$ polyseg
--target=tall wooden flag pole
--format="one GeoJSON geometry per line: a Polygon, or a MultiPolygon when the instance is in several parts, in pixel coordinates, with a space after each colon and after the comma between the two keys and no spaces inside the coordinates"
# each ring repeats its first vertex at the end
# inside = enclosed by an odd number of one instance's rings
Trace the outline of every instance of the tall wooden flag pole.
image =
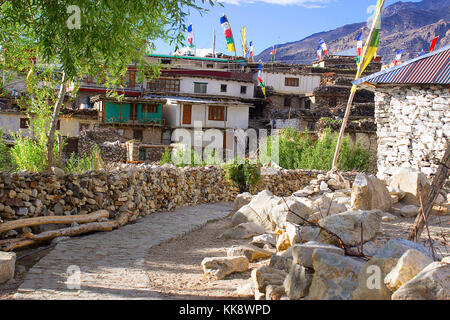
{"type": "MultiPolygon", "coordinates": [[[[375,39],[377,47],[378,45],[379,34],[375,34],[375,30],[379,27],[379,22],[384,4],[386,0],[378,0],[377,10],[374,16],[371,29],[365,45],[362,52],[361,61],[358,65],[358,68],[355,80],[359,79],[362,73],[372,59],[374,54],[372,45],[375,39]]],[[[339,154],[341,148],[342,142],[350,113],[351,108],[354,97],[356,93],[357,87],[356,85],[353,85],[351,91],[348,101],[343,121],[341,127],[333,160],[332,171],[337,171],[337,165],[339,154]]],[[[374,52],[376,53],[376,47],[374,52]]]]}

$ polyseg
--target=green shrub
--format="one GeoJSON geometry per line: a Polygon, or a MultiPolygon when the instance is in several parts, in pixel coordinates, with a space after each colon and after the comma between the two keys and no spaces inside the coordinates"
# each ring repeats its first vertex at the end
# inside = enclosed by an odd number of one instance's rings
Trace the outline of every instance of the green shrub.
{"type": "Polygon", "coordinates": [[[0,128],[0,171],[6,171],[11,169],[12,165],[9,151],[8,147],[6,143],[3,139],[3,130],[4,129],[0,128]]]}
{"type": "MultiPolygon", "coordinates": [[[[278,165],[286,169],[306,169],[329,170],[331,169],[338,138],[338,134],[333,134],[329,128],[325,130],[322,137],[315,141],[310,137],[309,132],[302,133],[291,128],[281,129],[279,136],[274,139],[278,139],[279,157],[279,161],[278,165]]],[[[369,171],[369,165],[370,153],[362,147],[359,142],[355,146],[351,146],[348,136],[343,139],[338,160],[338,166],[340,170],[347,171],[355,170],[365,172],[369,171]]],[[[272,144],[270,140],[268,142],[269,153],[272,152],[272,144]]],[[[262,163],[268,162],[266,157],[262,163]]]]}
{"type": "Polygon", "coordinates": [[[235,184],[238,186],[240,193],[247,192],[256,187],[261,179],[261,167],[260,163],[253,164],[247,159],[243,162],[239,161],[236,157],[233,162],[228,164],[223,164],[222,167],[225,172],[225,176],[226,180],[235,184]]]}
{"type": "Polygon", "coordinates": [[[66,174],[80,174],[91,171],[100,169],[103,165],[103,161],[101,157],[101,153],[99,147],[95,144],[92,149],[90,154],[84,154],[77,159],[75,153],[72,153],[69,159],[65,162],[64,166],[64,170],[66,174]]]}

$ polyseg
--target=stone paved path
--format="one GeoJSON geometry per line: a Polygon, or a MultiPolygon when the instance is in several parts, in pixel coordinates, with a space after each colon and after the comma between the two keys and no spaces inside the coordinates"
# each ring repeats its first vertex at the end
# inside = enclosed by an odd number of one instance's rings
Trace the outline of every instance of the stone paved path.
{"type": "Polygon", "coordinates": [[[172,212],[160,212],[141,219],[137,223],[131,224],[110,232],[101,232],[58,243],[56,247],[29,270],[24,281],[13,298],[18,299],[161,299],[160,295],[152,290],[145,272],[145,261],[146,251],[153,246],[185,234],[201,227],[209,221],[219,219],[228,215],[232,209],[232,203],[219,203],[180,208],[172,212]],[[79,289],[72,283],[79,277],[81,285],[79,289]],[[70,271],[80,269],[79,273],[70,271]]]}

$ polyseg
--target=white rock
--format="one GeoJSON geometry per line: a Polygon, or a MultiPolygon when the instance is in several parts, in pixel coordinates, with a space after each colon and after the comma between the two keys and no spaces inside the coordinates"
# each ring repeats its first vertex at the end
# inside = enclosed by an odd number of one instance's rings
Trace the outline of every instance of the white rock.
{"type": "Polygon", "coordinates": [[[416,217],[419,212],[420,208],[414,205],[404,205],[400,210],[400,214],[405,217],[416,217]]]}
{"type": "Polygon", "coordinates": [[[392,300],[450,300],[450,264],[447,262],[433,262],[427,266],[412,279],[401,286],[392,296],[392,300]]]}
{"type": "Polygon", "coordinates": [[[8,281],[14,277],[15,267],[16,258],[16,254],[13,252],[4,252],[0,251],[0,284],[4,283],[8,281]]]}
{"type": "Polygon", "coordinates": [[[434,261],[427,256],[418,251],[413,249],[409,249],[404,253],[398,261],[396,265],[385,278],[384,281],[387,286],[391,291],[395,291],[399,288],[405,283],[410,280],[414,277],[428,265],[434,261]]]}
{"type": "Polygon", "coordinates": [[[218,279],[222,279],[228,275],[235,272],[243,272],[249,269],[249,260],[244,256],[232,257],[214,257],[204,258],[201,264],[205,274],[210,274],[218,279]]]}
{"type": "Polygon", "coordinates": [[[292,252],[293,262],[308,268],[313,268],[313,262],[312,257],[314,250],[319,249],[336,254],[344,255],[344,250],[335,246],[327,244],[320,243],[315,241],[310,241],[303,244],[295,244],[292,248],[292,252]]]}

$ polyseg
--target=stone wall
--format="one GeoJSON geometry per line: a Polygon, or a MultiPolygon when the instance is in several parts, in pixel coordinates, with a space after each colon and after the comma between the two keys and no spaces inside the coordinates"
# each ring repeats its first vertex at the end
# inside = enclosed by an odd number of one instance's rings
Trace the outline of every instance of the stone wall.
{"type": "Polygon", "coordinates": [[[416,86],[378,86],[376,92],[376,108],[375,112],[377,125],[378,145],[378,174],[380,178],[387,178],[392,175],[397,167],[407,167],[418,168],[428,176],[434,174],[444,153],[445,142],[450,138],[450,90],[448,86],[416,86]]]}
{"type": "MultiPolygon", "coordinates": [[[[162,166],[152,165],[131,165],[123,164],[115,170],[108,171],[104,170],[91,172],[76,176],[72,175],[60,176],[49,173],[36,173],[24,172],[14,173],[0,172],[0,222],[40,216],[67,215],[86,214],[101,209],[109,210],[112,218],[117,214],[126,210],[137,211],[144,216],[156,211],[170,210],[177,207],[209,202],[233,201],[239,190],[225,181],[223,170],[219,167],[211,166],[207,167],[183,168],[167,165],[162,166]]],[[[322,171],[287,170],[264,169],[262,180],[257,190],[269,189],[275,194],[281,196],[287,196],[309,184],[322,171]]],[[[16,232],[10,233],[6,236],[15,236],[16,232]]]]}

